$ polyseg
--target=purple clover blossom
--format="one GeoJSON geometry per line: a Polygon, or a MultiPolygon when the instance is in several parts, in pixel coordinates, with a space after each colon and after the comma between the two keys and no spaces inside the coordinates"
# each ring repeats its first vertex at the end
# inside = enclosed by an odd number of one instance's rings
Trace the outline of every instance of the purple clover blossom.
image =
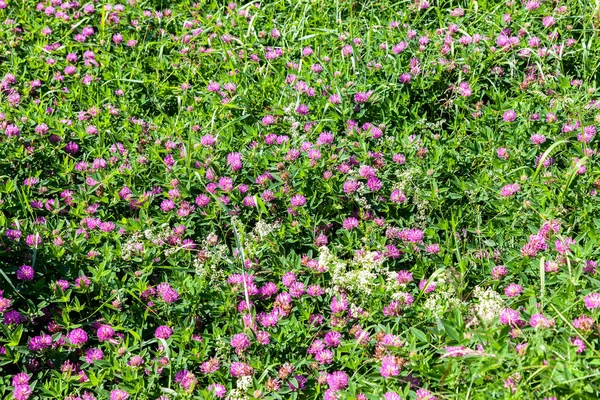
{"type": "Polygon", "coordinates": [[[398,376],[399,372],[399,367],[394,356],[384,356],[381,362],[380,373],[384,378],[389,378],[393,376],[398,376]]]}
{"type": "Polygon", "coordinates": [[[164,339],[169,339],[173,332],[172,329],[167,326],[162,325],[156,328],[154,336],[157,338],[164,339]]]}
{"type": "Polygon", "coordinates": [[[600,308],[600,293],[595,292],[587,295],[584,299],[584,303],[586,308],[591,310],[592,309],[600,308]]]}
{"type": "Polygon", "coordinates": [[[504,112],[503,116],[503,120],[506,122],[512,122],[516,120],[517,115],[515,111],[513,110],[508,110],[504,112]]]}
{"type": "Polygon", "coordinates": [[[169,283],[165,282],[162,283],[158,285],[157,285],[156,289],[159,295],[164,302],[169,304],[174,302],[178,300],[179,298],[179,294],[176,290],[171,287],[169,283]]]}
{"type": "Polygon", "coordinates": [[[25,281],[29,281],[33,280],[35,274],[34,269],[30,266],[26,265],[22,265],[17,271],[16,276],[18,280],[25,281]]]}
{"type": "Polygon", "coordinates": [[[112,339],[115,333],[114,329],[110,325],[104,324],[97,329],[97,335],[99,340],[102,341],[106,341],[112,339]]]}
{"type": "Polygon", "coordinates": [[[13,398],[16,400],[26,400],[31,396],[32,392],[31,388],[26,384],[20,384],[22,385],[17,385],[14,387],[13,394],[13,398]]]}
{"type": "Polygon", "coordinates": [[[330,389],[334,391],[340,391],[344,389],[348,386],[348,377],[346,373],[342,371],[335,371],[332,373],[327,375],[327,383],[330,389]]]}
{"type": "Polygon", "coordinates": [[[240,354],[247,349],[250,345],[250,341],[249,337],[245,334],[243,333],[234,334],[230,341],[231,346],[235,349],[238,354],[240,354]]]}
{"type": "Polygon", "coordinates": [[[516,183],[512,184],[505,185],[500,192],[500,196],[505,197],[509,197],[514,195],[520,191],[521,189],[520,185],[516,183]]]}
{"type": "Polygon", "coordinates": [[[179,384],[188,394],[193,391],[197,383],[197,379],[190,371],[186,370],[182,370],[177,373],[174,378],[175,382],[179,384]]]}
{"type": "Polygon", "coordinates": [[[80,346],[86,343],[88,339],[88,335],[87,334],[83,329],[79,328],[73,330],[68,333],[67,337],[70,343],[75,346],[80,346]]]}
{"type": "Polygon", "coordinates": [[[129,393],[124,390],[116,389],[114,390],[112,390],[110,394],[110,400],[125,400],[129,398],[129,393]]]}
{"type": "Polygon", "coordinates": [[[354,101],[357,103],[365,103],[369,100],[372,93],[372,91],[367,91],[369,92],[359,92],[354,95],[354,101]]]}
{"type": "Polygon", "coordinates": [[[99,348],[90,348],[86,353],[85,358],[86,362],[92,364],[96,361],[101,360],[103,359],[104,355],[101,349],[99,348]]]}
{"type": "Polygon", "coordinates": [[[505,325],[509,325],[515,327],[520,325],[522,321],[521,319],[520,321],[520,315],[518,311],[508,308],[506,308],[501,312],[500,317],[500,322],[505,325]]]}
{"type": "Polygon", "coordinates": [[[300,207],[305,205],[306,203],[306,198],[303,196],[299,194],[297,194],[293,196],[292,197],[290,201],[290,202],[293,207],[300,207]]]}
{"type": "Polygon", "coordinates": [[[353,217],[349,217],[345,219],[343,223],[343,228],[350,231],[358,227],[359,225],[359,220],[353,217]]]}

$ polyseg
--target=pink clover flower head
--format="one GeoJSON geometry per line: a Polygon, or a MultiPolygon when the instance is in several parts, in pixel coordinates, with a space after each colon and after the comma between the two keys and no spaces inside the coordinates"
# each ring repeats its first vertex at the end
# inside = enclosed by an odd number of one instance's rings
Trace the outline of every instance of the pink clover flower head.
{"type": "Polygon", "coordinates": [[[500,196],[505,197],[509,197],[514,195],[519,192],[520,192],[521,188],[519,184],[517,183],[512,183],[514,184],[509,184],[504,186],[501,190],[500,192],[500,196]]]}
{"type": "Polygon", "coordinates": [[[517,115],[515,111],[513,110],[508,110],[504,112],[503,116],[503,120],[506,122],[512,122],[516,120],[517,115]]]}
{"type": "Polygon", "coordinates": [[[510,308],[506,308],[501,312],[500,317],[500,321],[502,324],[511,326],[515,327],[519,325],[521,323],[520,316],[519,312],[510,308]]]}
{"type": "Polygon", "coordinates": [[[88,341],[88,336],[86,332],[82,329],[80,327],[69,332],[67,336],[69,340],[70,343],[75,346],[79,346],[84,344],[88,341]]]}
{"type": "Polygon", "coordinates": [[[299,194],[293,195],[290,201],[292,206],[295,207],[300,207],[305,205],[306,203],[306,198],[303,196],[299,194]]]}
{"type": "Polygon", "coordinates": [[[114,329],[110,325],[106,324],[102,324],[97,330],[97,335],[99,340],[102,341],[106,341],[112,339],[115,333],[114,329]]]}
{"type": "Polygon", "coordinates": [[[110,394],[110,400],[125,400],[129,398],[129,393],[123,390],[117,389],[113,390],[112,390],[110,394]]]}
{"type": "Polygon", "coordinates": [[[354,101],[357,103],[365,103],[369,100],[372,93],[372,91],[367,91],[369,92],[359,92],[354,95],[354,101]]]}
{"type": "Polygon", "coordinates": [[[327,383],[330,389],[334,391],[339,391],[345,389],[348,385],[348,377],[346,373],[342,371],[335,371],[332,373],[327,375],[327,383]]]}
{"type": "Polygon", "coordinates": [[[155,331],[155,335],[154,335],[156,338],[167,339],[171,336],[173,332],[172,329],[167,326],[162,325],[164,326],[159,326],[155,331]]]}
{"type": "Polygon", "coordinates": [[[584,299],[584,303],[586,308],[591,310],[592,309],[600,308],[600,293],[596,292],[595,292],[588,294],[584,299]]]}
{"type": "Polygon", "coordinates": [[[22,265],[17,271],[16,276],[18,280],[25,281],[30,281],[34,279],[34,274],[35,274],[34,270],[31,266],[27,265],[22,265]]]}

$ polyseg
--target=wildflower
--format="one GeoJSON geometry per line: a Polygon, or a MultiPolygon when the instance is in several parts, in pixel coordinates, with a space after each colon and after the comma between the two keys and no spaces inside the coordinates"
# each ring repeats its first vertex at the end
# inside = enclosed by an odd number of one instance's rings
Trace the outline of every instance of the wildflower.
{"type": "Polygon", "coordinates": [[[248,376],[252,375],[254,373],[254,369],[252,367],[245,363],[241,362],[233,362],[230,368],[230,372],[231,376],[235,377],[248,376]]]}
{"type": "Polygon", "coordinates": [[[200,365],[200,369],[203,373],[208,374],[210,374],[216,372],[220,367],[220,363],[218,359],[216,358],[212,358],[200,365]]]}
{"type": "Polygon", "coordinates": [[[245,334],[244,333],[234,334],[230,342],[231,346],[234,347],[237,353],[240,354],[247,349],[250,345],[250,341],[249,337],[245,334]]]}
{"type": "Polygon", "coordinates": [[[213,393],[215,397],[220,398],[224,398],[226,394],[227,390],[223,385],[219,384],[210,384],[207,389],[208,391],[213,393]]]}
{"type": "Polygon", "coordinates": [[[339,332],[334,331],[330,331],[325,335],[324,340],[325,344],[326,344],[331,347],[336,347],[340,345],[340,340],[342,336],[339,332]]]}
{"type": "Polygon", "coordinates": [[[176,290],[171,287],[169,283],[165,282],[162,283],[158,285],[157,285],[156,289],[162,300],[166,303],[172,303],[178,300],[179,298],[179,294],[176,290]]]}
{"type": "Polygon", "coordinates": [[[436,397],[429,391],[425,389],[421,388],[416,391],[417,400],[436,400],[436,397]]]}
{"type": "Polygon", "coordinates": [[[406,197],[403,192],[397,189],[396,189],[391,193],[390,197],[390,201],[400,204],[406,201],[406,197]]]}
{"type": "Polygon", "coordinates": [[[514,327],[519,325],[521,322],[520,318],[520,314],[516,311],[512,309],[508,308],[506,308],[501,312],[500,317],[500,322],[505,325],[509,325],[514,327]]]}
{"type": "Polygon", "coordinates": [[[156,338],[167,339],[172,335],[172,329],[165,325],[157,327],[157,328],[154,335],[156,338]]]}
{"type": "Polygon", "coordinates": [[[317,351],[315,355],[315,359],[321,364],[325,365],[326,364],[331,364],[333,360],[333,353],[328,349],[323,349],[318,351],[317,351]]]}
{"type": "Polygon", "coordinates": [[[26,281],[30,281],[33,280],[34,276],[34,269],[30,266],[26,265],[22,265],[17,271],[16,276],[18,280],[26,281]]]}
{"type": "Polygon", "coordinates": [[[176,383],[180,384],[183,389],[188,393],[193,391],[197,383],[197,379],[190,371],[186,370],[182,370],[176,374],[174,379],[176,383]]]}
{"type": "Polygon", "coordinates": [[[576,328],[581,330],[585,332],[589,332],[593,329],[594,325],[594,319],[586,315],[583,315],[573,320],[573,326],[576,328]]]}
{"type": "Polygon", "coordinates": [[[600,308],[600,293],[595,292],[587,295],[584,299],[584,303],[586,308],[591,310],[592,309],[600,308]]]}
{"type": "Polygon", "coordinates": [[[392,356],[385,356],[382,360],[380,370],[380,374],[385,378],[389,378],[393,376],[398,376],[399,372],[399,367],[396,361],[396,357],[392,356]]]}
{"type": "Polygon", "coordinates": [[[129,393],[123,390],[117,389],[113,390],[112,390],[110,394],[110,400],[125,400],[129,398],[129,393]]]}
{"type": "Polygon", "coordinates": [[[332,104],[341,104],[341,98],[339,94],[334,94],[329,97],[329,102],[332,104]]]}
{"type": "Polygon", "coordinates": [[[101,341],[105,341],[109,340],[114,336],[115,332],[113,328],[110,325],[104,324],[97,329],[97,335],[99,340],[101,341]]]}
{"type": "Polygon", "coordinates": [[[391,391],[387,392],[383,395],[384,400],[402,400],[399,394],[395,392],[391,391]]]}
{"type": "Polygon", "coordinates": [[[267,126],[272,125],[275,121],[275,120],[274,116],[270,115],[267,115],[262,118],[262,122],[263,126],[267,126]]]}
{"type": "Polygon", "coordinates": [[[585,351],[586,347],[585,343],[582,338],[576,337],[571,337],[570,340],[572,345],[577,347],[576,353],[581,353],[585,351]]]}
{"type": "Polygon", "coordinates": [[[430,244],[425,247],[425,251],[428,253],[432,254],[436,254],[440,252],[440,248],[439,244],[435,243],[434,244],[430,244]]]}
{"type": "Polygon", "coordinates": [[[342,390],[348,386],[348,376],[342,371],[335,371],[332,373],[327,375],[327,383],[330,389],[334,391],[338,391],[342,390]]]}
{"type": "Polygon", "coordinates": [[[128,365],[132,367],[137,367],[141,366],[144,362],[142,357],[138,355],[135,355],[129,360],[128,365]]]}
{"type": "Polygon", "coordinates": [[[408,43],[403,41],[402,41],[397,44],[393,46],[392,51],[395,54],[399,54],[405,50],[408,46],[408,43]]]}
{"type": "Polygon", "coordinates": [[[500,266],[496,266],[492,269],[491,274],[494,279],[498,280],[500,279],[507,274],[507,271],[505,266],[503,265],[498,265],[500,266]]]}
{"type": "Polygon", "coordinates": [[[352,230],[357,227],[359,226],[359,220],[353,217],[348,217],[350,218],[346,218],[343,223],[343,228],[347,230],[352,230]]]}
{"type": "Polygon", "coordinates": [[[12,377],[12,386],[15,387],[19,385],[24,385],[29,383],[30,377],[27,373],[19,373],[12,377]]]}
{"type": "Polygon", "coordinates": [[[221,87],[220,87],[219,83],[215,82],[210,82],[207,87],[207,90],[210,92],[217,92],[219,91],[221,87]]]}
{"type": "Polygon", "coordinates": [[[290,202],[293,207],[300,207],[306,204],[306,198],[303,196],[299,194],[292,196],[290,202]]]}
{"type": "Polygon", "coordinates": [[[367,91],[369,92],[359,92],[354,95],[354,101],[357,103],[366,103],[369,99],[372,93],[372,91],[367,91]]]}
{"type": "Polygon", "coordinates": [[[31,396],[32,392],[31,388],[26,384],[20,384],[22,385],[17,385],[14,387],[13,394],[13,398],[16,400],[26,400],[31,396]]]}
{"type": "Polygon", "coordinates": [[[538,145],[543,143],[546,141],[546,137],[544,135],[538,134],[533,134],[530,139],[532,143],[538,145]]]}
{"type": "Polygon", "coordinates": [[[504,291],[505,295],[509,297],[510,298],[515,297],[519,295],[523,292],[523,287],[517,284],[513,283],[511,283],[506,287],[504,291]]]}
{"type": "Polygon", "coordinates": [[[508,149],[503,148],[499,148],[497,151],[497,156],[500,158],[505,160],[509,158],[509,154],[507,150],[508,149]]]}
{"type": "Polygon", "coordinates": [[[14,137],[19,136],[20,132],[20,130],[16,125],[10,124],[8,125],[7,125],[4,131],[5,135],[8,137],[14,137]]]}
{"type": "Polygon", "coordinates": [[[507,110],[503,115],[503,120],[506,122],[514,122],[517,116],[516,112],[513,110],[507,110]]]}
{"type": "Polygon", "coordinates": [[[572,238],[568,237],[563,240],[556,240],[555,245],[556,251],[560,254],[565,254],[570,253],[571,249],[571,245],[575,244],[576,243],[572,238]]]}
{"type": "Polygon", "coordinates": [[[76,346],[78,346],[82,345],[86,343],[88,339],[88,335],[87,334],[83,329],[79,328],[72,330],[67,336],[69,340],[70,343],[76,346]]]}
{"type": "Polygon", "coordinates": [[[227,165],[229,165],[230,166],[232,171],[237,171],[241,169],[242,169],[242,157],[240,153],[236,153],[234,152],[227,155],[227,165]]]}
{"type": "Polygon", "coordinates": [[[42,243],[42,239],[38,233],[34,234],[31,234],[26,237],[26,244],[31,247],[37,248],[42,243]]]}
{"type": "Polygon", "coordinates": [[[548,28],[555,24],[556,22],[555,18],[551,16],[546,16],[542,18],[542,23],[546,29],[547,28],[548,28]]]}
{"type": "Polygon", "coordinates": [[[520,185],[516,183],[512,184],[505,185],[500,192],[500,196],[504,197],[508,197],[512,196],[520,191],[521,189],[520,185]]]}
{"type": "Polygon", "coordinates": [[[309,113],[309,109],[307,105],[301,104],[300,105],[296,107],[296,112],[300,115],[308,115],[309,113]]]}
{"type": "Polygon", "coordinates": [[[102,350],[98,348],[90,348],[86,353],[85,358],[86,362],[92,364],[97,360],[102,360],[104,356],[102,350]]]}
{"type": "Polygon", "coordinates": [[[535,314],[533,315],[532,315],[529,322],[530,326],[535,327],[533,328],[539,327],[543,327],[545,328],[550,327],[554,325],[554,321],[549,320],[548,318],[541,314],[535,314]]]}
{"type": "Polygon", "coordinates": [[[468,82],[461,82],[458,87],[460,92],[461,96],[466,97],[468,97],[472,95],[472,90],[470,87],[468,82]]]}
{"type": "Polygon", "coordinates": [[[270,343],[270,335],[268,332],[262,331],[258,331],[256,334],[256,338],[258,343],[264,346],[270,343]]]}

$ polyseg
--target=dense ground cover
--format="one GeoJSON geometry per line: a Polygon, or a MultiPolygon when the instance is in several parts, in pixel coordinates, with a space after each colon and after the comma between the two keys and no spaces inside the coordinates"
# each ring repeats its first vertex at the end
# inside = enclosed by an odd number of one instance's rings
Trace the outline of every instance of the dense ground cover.
{"type": "Polygon", "coordinates": [[[0,397],[20,399],[210,399],[503,399],[600,398],[598,241],[600,177],[596,133],[600,119],[598,85],[600,8],[586,1],[268,1],[252,3],[130,1],[126,4],[0,0],[0,246],[0,397]]]}

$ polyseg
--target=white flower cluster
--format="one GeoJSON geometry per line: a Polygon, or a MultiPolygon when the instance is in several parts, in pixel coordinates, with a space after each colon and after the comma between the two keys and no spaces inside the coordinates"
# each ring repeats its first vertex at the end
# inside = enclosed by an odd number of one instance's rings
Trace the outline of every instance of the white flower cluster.
{"type": "Polygon", "coordinates": [[[386,292],[391,293],[397,292],[404,289],[407,286],[404,284],[400,284],[396,278],[397,276],[397,272],[395,271],[388,271],[386,278],[386,292]]]}
{"type": "MultiPolygon", "coordinates": [[[[501,313],[505,306],[501,296],[491,288],[484,290],[477,285],[474,290],[474,297],[478,300],[478,304],[473,305],[471,309],[472,314],[485,323],[489,323],[501,313]]],[[[477,323],[477,318],[472,322],[477,323]]]]}
{"type": "Polygon", "coordinates": [[[454,285],[451,284],[453,278],[449,270],[444,274],[428,284],[436,286],[435,292],[430,295],[425,302],[423,308],[432,312],[433,316],[440,317],[446,312],[460,307],[464,304],[460,299],[456,297],[456,291],[454,285]]]}
{"type": "Polygon", "coordinates": [[[144,235],[145,239],[151,242],[156,246],[161,246],[165,244],[169,237],[171,233],[168,223],[164,223],[158,227],[149,228],[144,231],[144,235]]]}
{"type": "Polygon", "coordinates": [[[247,400],[250,398],[240,389],[235,388],[237,389],[233,389],[228,392],[225,398],[225,400],[247,400]]]}
{"type": "Polygon", "coordinates": [[[247,394],[248,390],[252,387],[252,376],[243,376],[238,379],[236,383],[237,388],[231,390],[227,393],[226,400],[248,400],[249,398],[247,394]]]}
{"type": "Polygon", "coordinates": [[[398,173],[396,177],[393,185],[393,189],[397,189],[401,191],[409,191],[409,186],[412,186],[413,189],[416,189],[414,184],[411,185],[412,181],[411,181],[413,176],[419,176],[420,171],[413,167],[408,168],[400,170],[402,171],[397,171],[398,173]]]}
{"type": "Polygon", "coordinates": [[[249,391],[248,390],[252,385],[252,377],[250,376],[243,376],[238,379],[236,384],[237,388],[245,392],[249,391]]]}
{"type": "MultiPolygon", "coordinates": [[[[369,210],[372,208],[368,201],[365,197],[359,195],[355,195],[354,198],[355,202],[360,205],[362,209],[369,210]]],[[[362,192],[367,193],[367,188],[363,185],[361,185],[357,193],[362,192]]]]}
{"type": "Polygon", "coordinates": [[[225,280],[226,276],[224,270],[218,267],[222,261],[229,257],[229,248],[223,244],[218,244],[211,248],[203,247],[201,251],[209,257],[204,260],[198,258],[194,259],[193,264],[195,271],[198,276],[210,279],[216,284],[225,280]]]}
{"type": "Polygon", "coordinates": [[[437,317],[440,317],[446,312],[456,308],[459,308],[462,304],[461,300],[456,297],[452,291],[449,291],[436,289],[436,292],[429,297],[428,297],[423,306],[424,309],[431,311],[432,314],[437,317]]]}
{"type": "Polygon", "coordinates": [[[169,257],[176,253],[176,252],[182,248],[179,247],[169,247],[165,249],[164,252],[163,251],[165,257],[169,257]]]}
{"type": "Polygon", "coordinates": [[[121,256],[123,260],[129,260],[137,256],[144,254],[145,250],[143,242],[141,240],[141,232],[136,232],[122,245],[121,252],[121,256]]]}
{"type": "Polygon", "coordinates": [[[386,277],[389,273],[388,269],[382,265],[385,259],[381,254],[371,251],[360,251],[355,255],[354,259],[348,262],[344,262],[331,253],[328,248],[324,246],[319,249],[319,264],[327,268],[331,275],[333,285],[351,292],[357,292],[365,294],[371,294],[373,290],[379,285],[379,277],[382,276],[386,277]]]}
{"type": "Polygon", "coordinates": [[[259,220],[256,225],[251,234],[254,238],[259,237],[257,238],[261,239],[267,236],[271,233],[278,230],[281,226],[281,222],[268,223],[262,220],[259,220]]]}
{"type": "Polygon", "coordinates": [[[285,122],[290,123],[290,135],[295,139],[298,135],[298,130],[300,127],[300,122],[298,122],[295,118],[293,113],[295,108],[295,104],[291,104],[287,107],[284,107],[283,109],[286,115],[283,119],[284,121],[285,122]]]}
{"type": "Polygon", "coordinates": [[[417,191],[413,197],[413,203],[417,209],[416,213],[414,214],[415,222],[415,226],[422,228],[426,228],[430,213],[429,210],[429,201],[423,199],[418,196],[419,192],[417,191]]]}

